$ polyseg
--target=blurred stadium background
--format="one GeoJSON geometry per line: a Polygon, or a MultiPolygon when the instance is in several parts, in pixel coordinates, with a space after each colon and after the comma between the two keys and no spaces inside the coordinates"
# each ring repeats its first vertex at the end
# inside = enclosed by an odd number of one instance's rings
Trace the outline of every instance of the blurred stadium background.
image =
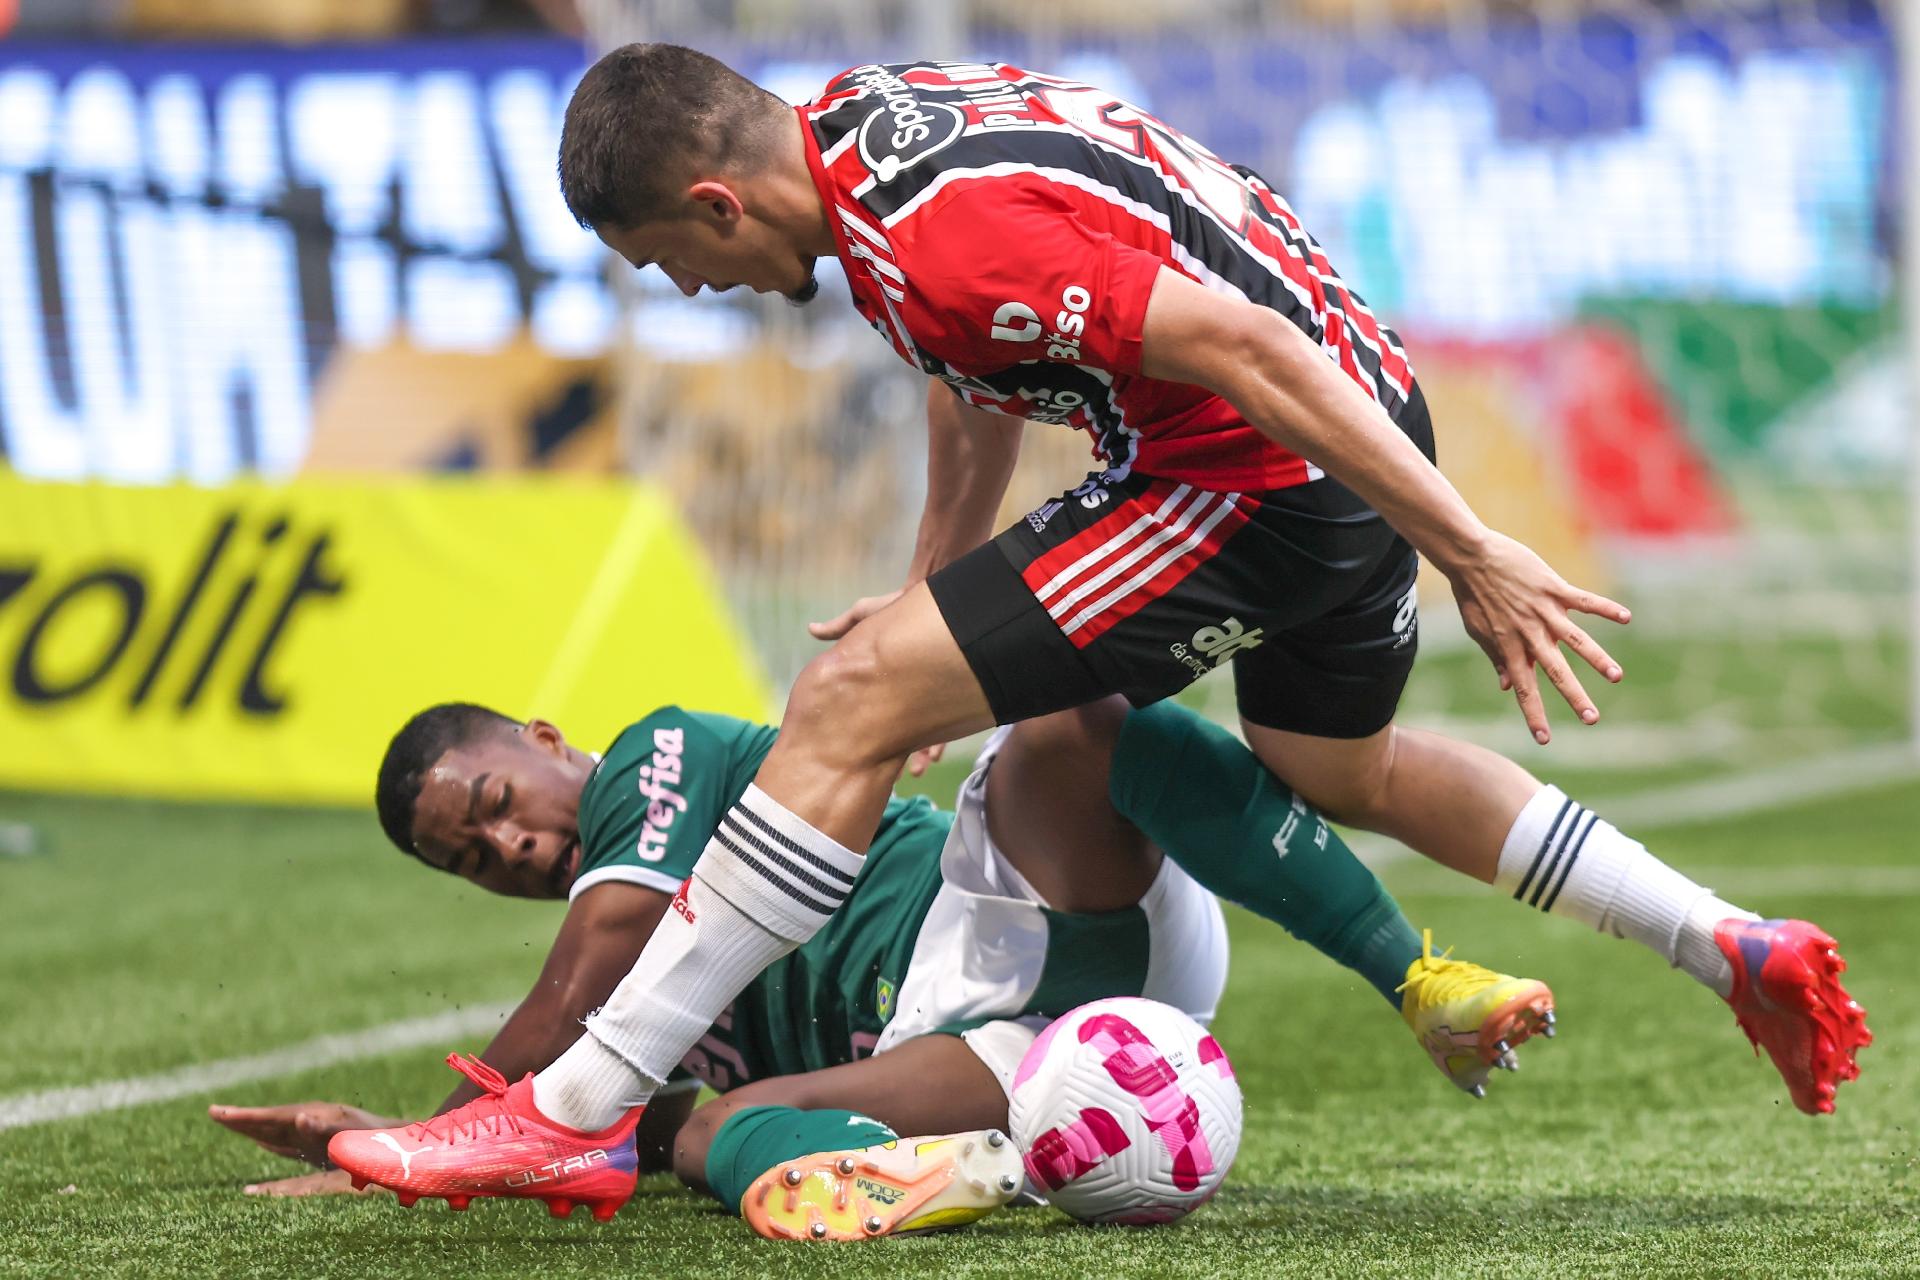
{"type": "MultiPolygon", "coordinates": [[[[572,224],[554,188],[554,145],[568,89],[595,47],[660,37],[705,47],[797,100],[845,65],[935,50],[1034,65],[1110,86],[1272,178],[1372,303],[1403,331],[1436,409],[1446,470],[1493,523],[1534,544],[1565,572],[1636,607],[1603,731],[1562,734],[1552,750],[1570,763],[1664,775],[1818,758],[1896,769],[1914,735],[1914,405],[1899,303],[1905,262],[1895,9],[1859,0],[1221,0],[1176,4],[738,0],[224,0],[21,0],[0,53],[0,529],[0,782],[26,786],[353,802],[388,725],[428,699],[472,696],[602,733],[663,698],[767,712],[814,647],[801,626],[901,573],[925,479],[916,380],[833,298],[801,311],[759,298],[682,299],[659,274],[635,275],[572,224]]],[[[1524,746],[1521,724],[1463,641],[1436,577],[1410,715],[1504,746],[1524,746]]],[[[1008,516],[1075,481],[1087,460],[1079,437],[1031,431],[1008,516]]],[[[1225,712],[1226,681],[1207,681],[1193,696],[1225,712]]]]}

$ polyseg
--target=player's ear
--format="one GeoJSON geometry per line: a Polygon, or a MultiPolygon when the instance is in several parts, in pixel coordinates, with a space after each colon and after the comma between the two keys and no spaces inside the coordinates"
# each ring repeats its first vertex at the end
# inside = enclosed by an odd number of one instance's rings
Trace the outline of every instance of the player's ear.
{"type": "Polygon", "coordinates": [[[552,754],[564,756],[567,750],[567,744],[560,729],[552,723],[541,719],[531,719],[522,728],[521,735],[525,741],[537,748],[552,754]]]}
{"type": "Polygon", "coordinates": [[[692,185],[687,194],[703,219],[729,224],[738,222],[744,215],[744,205],[737,193],[725,183],[711,180],[703,180],[692,185]]]}

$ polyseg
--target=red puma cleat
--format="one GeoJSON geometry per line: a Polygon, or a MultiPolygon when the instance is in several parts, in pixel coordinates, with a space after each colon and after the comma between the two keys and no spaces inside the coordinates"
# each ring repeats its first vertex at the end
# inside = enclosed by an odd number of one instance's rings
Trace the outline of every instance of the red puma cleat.
{"type": "Polygon", "coordinates": [[[578,1204],[588,1205],[597,1220],[608,1221],[632,1195],[638,1170],[633,1131],[644,1108],[637,1108],[608,1129],[586,1134],[549,1121],[534,1106],[531,1073],[510,1087],[502,1075],[477,1059],[451,1053],[447,1062],[485,1090],[484,1096],[426,1122],[388,1129],[340,1132],[328,1144],[329,1159],[349,1173],[357,1189],[369,1181],[394,1190],[404,1208],[423,1196],[443,1198],[455,1210],[465,1209],[471,1198],[501,1196],[543,1199],[555,1217],[567,1217],[578,1204]]]}
{"type": "Polygon", "coordinates": [[[1795,1105],[1807,1115],[1833,1113],[1838,1084],[1859,1077],[1856,1051],[1873,1043],[1864,1009],[1847,994],[1838,977],[1847,968],[1834,939],[1811,923],[1800,920],[1727,920],[1717,926],[1714,937],[1733,968],[1733,987],[1728,1000],[1742,1029],[1758,1051],[1763,1046],[1788,1086],[1795,1105]]]}

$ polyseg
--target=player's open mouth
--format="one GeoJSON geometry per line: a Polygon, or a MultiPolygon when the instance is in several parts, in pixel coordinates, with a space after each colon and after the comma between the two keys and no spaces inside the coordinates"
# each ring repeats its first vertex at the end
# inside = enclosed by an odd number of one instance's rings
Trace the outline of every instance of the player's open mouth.
{"type": "Polygon", "coordinates": [[[552,879],[555,890],[562,894],[568,891],[576,877],[581,856],[581,847],[579,839],[575,837],[556,860],[552,879]]]}

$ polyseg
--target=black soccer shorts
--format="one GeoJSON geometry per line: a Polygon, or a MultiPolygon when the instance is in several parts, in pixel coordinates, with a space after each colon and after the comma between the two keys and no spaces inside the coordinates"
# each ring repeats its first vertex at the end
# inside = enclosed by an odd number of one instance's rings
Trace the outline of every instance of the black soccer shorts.
{"type": "MultiPolygon", "coordinates": [[[[1100,472],[931,577],[928,587],[1001,724],[1076,706],[1117,691],[1140,707],[1170,696],[1225,662],[1233,666],[1239,712],[1252,724],[1317,736],[1352,739],[1373,734],[1392,719],[1417,651],[1416,555],[1379,515],[1332,477],[1264,494],[1215,493],[1163,478],[1100,472]]],[[[1431,456],[1431,434],[1422,414],[1415,438],[1431,456]]]]}

